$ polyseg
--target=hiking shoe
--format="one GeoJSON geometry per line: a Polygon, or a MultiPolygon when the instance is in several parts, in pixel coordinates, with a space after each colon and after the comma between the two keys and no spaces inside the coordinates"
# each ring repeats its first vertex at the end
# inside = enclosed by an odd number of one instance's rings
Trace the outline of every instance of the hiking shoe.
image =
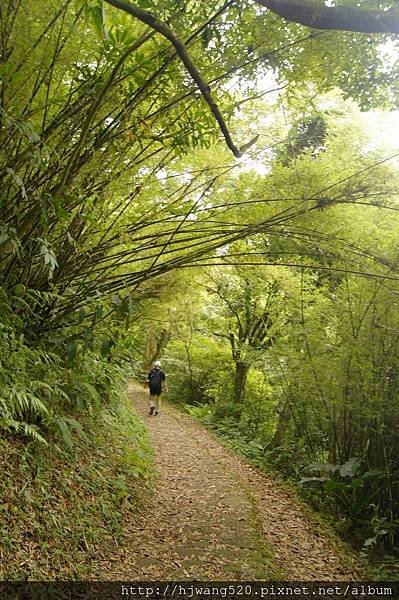
{"type": "Polygon", "coordinates": [[[155,410],[154,416],[157,416],[158,414],[157,410],[156,412],[155,410]]]}
{"type": "MultiPolygon", "coordinates": [[[[151,417],[154,413],[154,407],[151,407],[150,410],[149,414],[151,417]]],[[[156,412],[155,414],[157,414],[156,412]]]]}

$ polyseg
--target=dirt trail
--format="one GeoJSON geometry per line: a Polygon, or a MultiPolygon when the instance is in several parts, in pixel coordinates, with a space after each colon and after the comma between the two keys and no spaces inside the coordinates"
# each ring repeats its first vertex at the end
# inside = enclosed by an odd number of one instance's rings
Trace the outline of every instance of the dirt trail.
{"type": "Polygon", "coordinates": [[[115,555],[110,560],[94,565],[95,578],[111,580],[178,580],[193,579],[202,580],[271,579],[300,580],[356,580],[355,566],[350,567],[350,559],[340,557],[340,550],[329,541],[318,522],[299,505],[294,496],[267,474],[262,474],[225,448],[203,427],[165,403],[159,416],[153,417],[148,416],[148,395],[134,383],[129,385],[129,395],[151,434],[155,448],[155,456],[158,479],[155,494],[145,514],[131,516],[125,526],[125,534],[115,555]]]}

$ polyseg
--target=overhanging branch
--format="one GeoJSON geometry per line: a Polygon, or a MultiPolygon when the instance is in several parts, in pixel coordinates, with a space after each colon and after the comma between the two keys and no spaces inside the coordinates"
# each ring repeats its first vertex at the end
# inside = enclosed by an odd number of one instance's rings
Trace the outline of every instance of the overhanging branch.
{"type": "Polygon", "coordinates": [[[125,2],[121,0],[104,0],[109,4],[135,17],[162,35],[172,43],[179,57],[185,66],[187,70],[197,85],[216,120],[225,139],[227,145],[236,158],[240,158],[257,140],[258,136],[240,148],[234,144],[225,121],[216,102],[213,97],[208,83],[204,80],[192,59],[183,41],[178,38],[167,24],[159,20],[152,14],[142,10],[134,4],[125,2]]]}
{"type": "Polygon", "coordinates": [[[399,33],[399,11],[395,9],[383,10],[364,9],[359,7],[343,6],[326,6],[323,1],[301,0],[254,0],[259,4],[269,9],[287,20],[314,28],[328,30],[339,30],[368,33],[399,33]]]}

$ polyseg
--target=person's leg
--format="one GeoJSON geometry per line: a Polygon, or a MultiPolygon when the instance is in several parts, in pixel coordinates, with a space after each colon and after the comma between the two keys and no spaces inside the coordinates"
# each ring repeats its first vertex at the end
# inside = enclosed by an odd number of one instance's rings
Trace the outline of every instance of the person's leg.
{"type": "Polygon", "coordinates": [[[150,393],[149,399],[150,407],[150,415],[152,415],[156,409],[156,396],[150,393]]]}
{"type": "Polygon", "coordinates": [[[159,395],[156,397],[155,414],[158,414],[160,410],[161,404],[161,395],[159,395]]]}

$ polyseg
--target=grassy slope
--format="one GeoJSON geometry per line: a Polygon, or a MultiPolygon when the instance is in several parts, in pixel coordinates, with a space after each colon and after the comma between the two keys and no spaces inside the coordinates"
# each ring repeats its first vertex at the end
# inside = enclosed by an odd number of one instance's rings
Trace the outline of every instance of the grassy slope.
{"type": "Polygon", "coordinates": [[[0,440],[0,462],[2,474],[0,493],[0,579],[23,579],[84,578],[89,570],[91,558],[111,550],[120,530],[124,510],[133,505],[138,512],[151,487],[152,475],[152,449],[144,427],[125,400],[119,407],[104,409],[99,415],[89,418],[83,423],[86,439],[76,437],[73,451],[57,450],[53,443],[47,447],[11,437],[0,440]]]}

